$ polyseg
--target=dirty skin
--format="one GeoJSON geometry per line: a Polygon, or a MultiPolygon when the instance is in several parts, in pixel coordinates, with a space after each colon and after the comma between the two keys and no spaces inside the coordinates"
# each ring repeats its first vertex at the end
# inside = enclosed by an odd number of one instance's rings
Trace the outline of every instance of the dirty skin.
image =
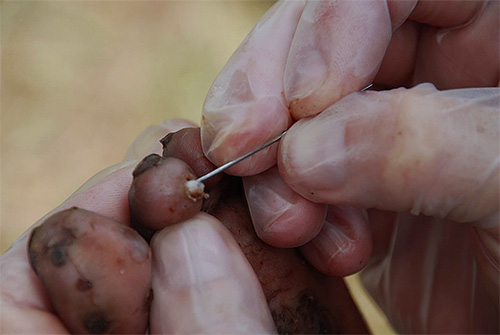
{"type": "Polygon", "coordinates": [[[182,194],[185,181],[199,177],[215,168],[203,154],[200,141],[200,131],[196,128],[188,128],[168,135],[161,141],[164,145],[163,156],[151,155],[145,158],[134,171],[134,179],[129,194],[132,225],[136,231],[95,213],[78,208],[74,208],[54,214],[32,232],[28,248],[30,263],[44,285],[55,310],[72,333],[145,333],[148,327],[149,309],[153,296],[151,289],[151,250],[139,233],[148,241],[155,231],[188,218],[203,210],[219,219],[232,233],[259,278],[278,332],[282,334],[367,333],[367,328],[342,279],[325,276],[308,264],[297,249],[284,249],[271,247],[260,240],[255,233],[244,196],[240,178],[220,174],[205,184],[209,198],[196,203],[182,194]],[[168,220],[154,221],[158,211],[163,211],[168,220]],[[165,184],[172,192],[164,192],[165,184]],[[188,200],[188,211],[184,199],[188,200]]]}

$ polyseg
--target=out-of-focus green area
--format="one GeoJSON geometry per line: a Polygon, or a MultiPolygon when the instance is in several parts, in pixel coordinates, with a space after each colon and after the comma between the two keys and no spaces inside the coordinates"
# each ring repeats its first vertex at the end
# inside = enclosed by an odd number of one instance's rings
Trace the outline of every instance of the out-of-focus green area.
{"type": "MultiPolygon", "coordinates": [[[[1,231],[0,248],[2,254],[18,236],[42,216],[62,202],[91,176],[104,168],[120,161],[135,137],[146,127],[166,119],[182,117],[198,123],[204,98],[212,82],[232,53],[264,12],[273,4],[267,1],[20,1],[1,2],[1,231]]],[[[393,332],[363,291],[355,277],[347,280],[374,333],[388,333],[393,332]]]]}

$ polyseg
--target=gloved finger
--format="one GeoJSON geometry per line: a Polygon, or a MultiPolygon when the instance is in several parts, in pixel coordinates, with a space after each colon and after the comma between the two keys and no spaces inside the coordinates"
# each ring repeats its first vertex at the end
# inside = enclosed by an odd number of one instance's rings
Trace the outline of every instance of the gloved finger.
{"type": "Polygon", "coordinates": [[[377,73],[391,38],[392,29],[391,20],[387,3],[383,1],[310,1],[306,5],[294,36],[287,61],[284,79],[285,83],[285,94],[293,118],[298,119],[319,113],[336,101],[354,91],[358,91],[371,82],[377,73]]]}
{"type": "Polygon", "coordinates": [[[304,244],[317,235],[321,228],[326,214],[326,205],[312,202],[304,198],[288,187],[280,177],[276,165],[262,173],[252,176],[243,178],[243,184],[248,206],[256,233],[264,242],[277,247],[296,247],[304,244]]]}
{"type": "Polygon", "coordinates": [[[2,323],[0,326],[0,330],[2,334],[69,334],[69,332],[56,315],[34,308],[29,309],[23,306],[18,306],[1,300],[0,304],[2,313],[2,323]]]}
{"type": "Polygon", "coordinates": [[[496,309],[498,310],[499,306],[500,273],[500,240],[499,213],[497,212],[485,221],[491,221],[488,226],[484,225],[471,225],[470,229],[471,241],[479,274],[479,278],[487,291],[492,302],[496,305],[496,309]]]}
{"type": "MultiPolygon", "coordinates": [[[[33,228],[41,224],[48,217],[55,213],[75,206],[80,208],[87,209],[129,226],[128,192],[132,179],[132,171],[139,160],[128,160],[114,165],[100,172],[91,178],[84,184],[64,202],[39,220],[28,230],[19,237],[0,259],[0,279],[2,283],[0,287],[1,309],[9,311],[3,316],[2,329],[10,333],[22,332],[27,333],[58,333],[65,331],[65,327],[54,314],[49,300],[42,284],[32,269],[27,258],[26,247],[29,234],[33,228]],[[20,323],[18,315],[21,311],[25,317],[29,314],[33,316],[33,322],[20,323]]],[[[163,136],[159,133],[174,131],[181,123],[173,122],[151,127],[140,135],[146,138],[151,138],[152,142],[145,140],[136,141],[133,145],[133,152],[146,152],[155,146],[157,141],[163,136]],[[158,136],[150,136],[150,131],[158,136]]],[[[161,146],[156,149],[161,153],[161,146]]]]}
{"type": "Polygon", "coordinates": [[[480,334],[499,333],[499,315],[493,301],[498,300],[498,295],[494,296],[494,300],[489,299],[486,286],[476,268],[476,259],[472,250],[469,225],[444,220],[440,220],[423,215],[415,216],[408,213],[394,213],[369,210],[369,218],[371,227],[383,227],[385,231],[379,231],[379,236],[385,240],[375,249],[369,264],[360,274],[366,287],[382,309],[398,333],[427,334],[449,333],[460,334],[480,334]]]}
{"type": "MultiPolygon", "coordinates": [[[[304,5],[304,1],[281,1],[274,5],[261,19],[232,56],[214,82],[207,95],[203,108],[203,115],[201,123],[202,144],[205,154],[214,164],[219,166],[256,148],[278,135],[292,123],[283,95],[283,76],[286,59],[296,26],[304,5]]],[[[264,171],[276,163],[276,144],[243,161],[226,172],[237,175],[250,175],[264,171]]]]}
{"type": "Polygon", "coordinates": [[[361,210],[350,207],[345,207],[329,206],[326,218],[320,233],[308,243],[301,247],[301,251],[309,262],[316,268],[324,273],[334,276],[342,277],[350,275],[359,271],[366,266],[370,256],[372,243],[370,231],[366,214],[361,210]]]}
{"type": "Polygon", "coordinates": [[[439,91],[430,84],[423,84],[411,89],[397,89],[393,91],[353,93],[314,118],[301,120],[294,125],[281,141],[279,167],[281,175],[291,188],[311,201],[364,208],[374,208],[401,212],[405,211],[463,222],[476,221],[498,211],[499,197],[499,120],[500,88],[494,88],[439,91]]]}
{"type": "MultiPolygon", "coordinates": [[[[449,1],[445,2],[435,1],[419,1],[411,5],[413,8],[408,18],[411,20],[421,23],[438,27],[450,27],[462,25],[474,19],[478,12],[486,5],[487,1],[449,1]]],[[[401,4],[400,1],[391,1],[389,4],[392,16],[393,11],[400,11],[405,10],[405,4],[401,4]]]]}
{"type": "MultiPolygon", "coordinates": [[[[470,1],[462,2],[447,2],[453,4],[461,3],[462,8],[472,7],[468,15],[463,18],[467,21],[458,22],[458,26],[452,27],[436,28],[428,26],[423,26],[418,36],[418,50],[414,70],[413,85],[423,82],[431,82],[440,89],[468,87],[484,87],[496,85],[499,79],[500,68],[499,47],[500,36],[499,1],[484,1],[482,7],[480,2],[470,1]]],[[[441,17],[453,17],[453,8],[446,9],[442,7],[442,11],[449,14],[441,17]]],[[[425,3],[440,3],[436,2],[425,1],[425,3]]]]}
{"type": "Polygon", "coordinates": [[[152,286],[154,293],[154,297],[151,308],[150,327],[151,332],[164,334],[177,333],[205,334],[214,333],[245,333],[254,334],[275,332],[274,323],[259,282],[253,270],[229,231],[216,219],[207,214],[201,213],[182,223],[165,228],[153,237],[152,244],[154,257],[152,286]]]}
{"type": "Polygon", "coordinates": [[[59,318],[55,315],[46,291],[41,282],[29,264],[26,251],[28,238],[32,228],[41,224],[49,216],[55,213],[74,206],[91,210],[121,223],[129,225],[127,197],[129,185],[132,179],[132,171],[137,161],[130,161],[113,168],[114,172],[101,177],[99,181],[94,180],[92,186],[85,188],[80,192],[71,197],[37,222],[27,231],[19,237],[0,259],[0,279],[2,283],[0,287],[1,305],[2,311],[6,309],[10,312],[2,315],[2,329],[9,333],[59,333],[67,331],[59,318]],[[21,312],[25,322],[19,322],[19,313],[21,312]],[[30,315],[33,319],[27,319],[30,315]]]}
{"type": "MultiPolygon", "coordinates": [[[[497,86],[499,71],[499,1],[449,1],[445,3],[437,1],[419,1],[414,8],[406,22],[400,26],[393,21],[393,31],[396,25],[400,27],[394,31],[380,68],[374,80],[375,84],[385,87],[398,87],[403,86],[410,87],[423,82],[431,82],[439,88],[444,89],[463,87],[474,87],[497,86]],[[475,50],[482,50],[478,54],[475,50]]],[[[388,2],[391,17],[403,18],[402,13],[408,10],[403,7],[411,4],[407,1],[388,2]]]]}
{"type": "Polygon", "coordinates": [[[498,78],[498,2],[494,1],[484,5],[480,2],[462,1],[450,1],[445,3],[433,1],[330,1],[308,1],[297,28],[287,61],[285,73],[285,95],[294,119],[317,114],[346,95],[359,90],[375,79],[375,83],[394,87],[406,83],[436,80],[442,88],[470,86],[476,82],[488,87],[494,78],[498,78]],[[424,24],[424,38],[419,38],[419,28],[415,22],[424,24]],[[473,51],[478,49],[486,51],[477,56],[473,51]],[[457,67],[468,71],[456,71],[457,67]],[[401,27],[407,19],[411,20],[401,27]]]}

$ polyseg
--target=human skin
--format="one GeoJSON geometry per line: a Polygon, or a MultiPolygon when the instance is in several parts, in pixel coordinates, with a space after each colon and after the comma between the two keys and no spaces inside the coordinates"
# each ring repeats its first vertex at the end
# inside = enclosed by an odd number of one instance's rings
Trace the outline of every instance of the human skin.
{"type": "MultiPolygon", "coordinates": [[[[297,249],[273,248],[259,239],[253,228],[244,197],[241,179],[223,175],[215,185],[212,180],[209,200],[213,203],[204,210],[214,218],[201,214],[192,220],[187,216],[185,224],[192,225],[191,222],[206,218],[216,230],[226,235],[230,232],[239,246],[230,253],[243,252],[259,279],[278,333],[293,334],[316,333],[364,333],[368,331],[342,279],[326,276],[305,262],[297,249]],[[227,232],[216,227],[217,219],[227,228],[227,232]],[[219,196],[213,197],[215,190],[219,196]]],[[[175,204],[171,196],[182,198],[185,194],[173,195],[153,189],[158,185],[158,189],[164,189],[166,183],[182,186],[185,180],[167,177],[172,167],[168,164],[156,164],[157,157],[153,162],[154,168],[146,166],[143,173],[149,173],[146,186],[153,188],[141,196],[148,199],[147,203],[134,203],[136,212],[144,213],[148,212],[155,213],[161,218],[168,214],[154,208],[161,208],[165,203],[175,204]]],[[[192,170],[197,171],[196,175],[200,176],[209,162],[203,156],[200,141],[200,133],[198,128],[186,128],[167,136],[168,142],[164,151],[168,156],[165,160],[182,157],[190,162],[192,170]]],[[[154,262],[153,271],[153,292],[160,292],[170,303],[160,299],[158,304],[153,299],[151,312],[153,316],[160,315],[164,318],[179,318],[190,311],[178,310],[176,301],[186,297],[180,280],[174,279],[182,288],[161,290],[177,276],[163,270],[163,261],[154,262]]],[[[199,262],[196,258],[172,259],[175,263],[183,262],[192,263],[193,268],[215,273],[212,285],[218,285],[218,269],[213,268],[214,261],[210,251],[211,243],[209,239],[201,241],[193,235],[175,241],[170,237],[161,247],[153,248],[153,257],[159,253],[170,259],[170,249],[175,248],[187,249],[189,244],[193,239],[199,243],[207,246],[207,254],[199,262]]],[[[231,300],[222,300],[216,297],[197,300],[200,305],[213,305],[213,309],[231,310],[231,300]]],[[[163,219],[164,224],[170,226],[157,234],[163,236],[178,229],[163,219]]],[[[154,328],[152,332],[164,333],[173,331],[169,327],[160,329],[154,328]]],[[[135,215],[134,220],[141,222],[150,216],[135,215]]],[[[193,325],[187,323],[182,332],[192,332],[193,325]]],[[[143,187],[141,179],[134,179],[133,186],[143,187]]],[[[146,158],[135,170],[141,172],[146,158]]],[[[252,315],[242,316],[241,324],[246,324],[245,320],[252,315]]],[[[236,333],[242,326],[235,324],[233,329],[236,333]]],[[[192,276],[185,281],[196,281],[196,276],[192,276]]],[[[206,297],[212,297],[212,292],[205,292],[206,297]]],[[[157,237],[153,237],[152,243],[154,246],[157,237]]]]}
{"type": "Polygon", "coordinates": [[[280,1],[264,16],[221,71],[206,99],[202,124],[202,136],[205,153],[218,166],[288,129],[280,143],[232,168],[228,173],[245,176],[245,188],[253,191],[247,198],[251,214],[260,219],[253,224],[264,240],[274,246],[300,240],[307,259],[325,272],[346,275],[362,269],[373,245],[373,253],[364,277],[368,287],[397,329],[403,332],[498,332],[499,244],[498,209],[499,197],[499,58],[499,3],[495,1],[280,1]],[[286,229],[300,224],[278,215],[284,207],[293,210],[297,197],[302,197],[300,205],[312,220],[299,230],[286,229]],[[326,210],[317,204],[329,205],[329,212],[345,213],[338,220],[319,215],[326,210]],[[462,260],[463,267],[453,266],[453,255],[462,260]],[[278,164],[279,176],[265,171],[278,164]],[[370,83],[375,85],[371,91],[356,93],[370,83]],[[269,199],[264,210],[260,210],[262,197],[269,199]],[[306,243],[320,225],[323,231],[306,243]],[[443,294],[450,288],[462,294],[443,294]],[[466,321],[454,324],[453,318],[466,321]]]}
{"type": "Polygon", "coordinates": [[[190,199],[187,195],[185,184],[188,180],[195,180],[196,176],[190,166],[182,160],[170,157],[164,158],[156,154],[150,154],[138,164],[133,173],[133,181],[130,189],[128,198],[131,214],[134,220],[139,224],[149,229],[158,230],[168,225],[183,221],[199,212],[202,208],[203,198],[199,199],[190,199]],[[162,199],[158,202],[156,199],[162,199]]]}
{"type": "Polygon", "coordinates": [[[131,334],[143,333],[147,330],[149,315],[149,305],[152,298],[151,283],[151,251],[145,240],[134,230],[126,226],[90,211],[74,207],[55,214],[33,230],[30,236],[27,248],[30,264],[45,288],[51,304],[57,314],[72,334],[90,333],[131,334]]]}
{"type": "MultiPolygon", "coordinates": [[[[93,178],[61,206],[50,213],[19,239],[0,260],[2,283],[2,333],[100,333],[104,332],[137,333],[145,329],[150,303],[149,328],[151,333],[252,333],[366,333],[367,329],[342,279],[326,276],[304,262],[298,250],[274,248],[261,241],[253,230],[239,178],[227,178],[213,188],[222,187],[220,200],[206,209],[209,214],[199,213],[157,232],[151,242],[151,250],[138,234],[128,227],[131,223],[126,207],[133,168],[138,164],[137,159],[113,167],[93,178]]],[[[179,133],[199,139],[199,130],[192,128],[179,133]]],[[[189,139],[177,152],[185,150],[194,154],[189,139]]],[[[163,171],[149,177],[164,179],[163,171]]],[[[134,152],[146,154],[135,147],[134,152]]]]}
{"type": "MultiPolygon", "coordinates": [[[[141,158],[152,152],[161,153],[161,144],[157,141],[167,133],[194,124],[184,121],[176,121],[149,128],[128,151],[127,160],[103,171],[88,181],[60,206],[56,208],[41,219],[29,230],[22,235],[0,259],[0,276],[2,284],[0,289],[2,320],[1,333],[35,333],[68,334],[68,330],[54,311],[46,291],[41,282],[29,264],[27,250],[28,237],[34,227],[39,226],[50,215],[75,206],[89,210],[126,226],[130,225],[127,196],[132,179],[132,171],[141,158]],[[155,141],[146,141],[147,137],[155,141]]],[[[169,239],[178,240],[193,233],[192,227],[203,227],[202,234],[195,228],[197,236],[205,241],[211,238],[210,251],[216,260],[220,260],[219,267],[227,269],[219,278],[220,286],[211,286],[210,273],[205,275],[200,269],[197,284],[184,282],[183,291],[192,293],[193,297],[203,292],[210,292],[224,301],[232,302],[224,318],[219,313],[213,314],[211,306],[205,305],[206,313],[191,299],[183,299],[176,304],[175,308],[200,312],[183,314],[183,318],[179,318],[169,321],[168,328],[178,333],[186,323],[199,326],[191,329],[197,333],[213,332],[224,328],[226,333],[234,330],[233,326],[243,318],[252,319],[251,327],[245,330],[252,333],[274,332],[274,328],[261,287],[251,267],[242,253],[229,252],[237,248],[237,244],[228,233],[222,233],[225,229],[220,222],[212,218],[208,219],[202,216],[174,232],[157,237],[151,248],[155,249],[165,244],[169,250],[169,260],[157,256],[156,261],[162,261],[162,270],[176,274],[177,278],[193,276],[193,270],[188,263],[175,263],[170,260],[186,258],[186,248],[169,248],[169,239]],[[238,281],[239,286],[227,285],[238,281]],[[199,290],[205,285],[207,290],[199,290]],[[225,258],[218,257],[225,254],[225,258]]],[[[190,257],[201,257],[206,254],[206,244],[194,243],[188,248],[190,257]]],[[[151,317],[150,327],[164,327],[165,319],[151,317]]],[[[161,304],[162,295],[159,289],[156,301],[161,304]]],[[[179,287],[170,282],[165,288],[179,287]]],[[[240,332],[246,332],[242,327],[240,332]]]]}

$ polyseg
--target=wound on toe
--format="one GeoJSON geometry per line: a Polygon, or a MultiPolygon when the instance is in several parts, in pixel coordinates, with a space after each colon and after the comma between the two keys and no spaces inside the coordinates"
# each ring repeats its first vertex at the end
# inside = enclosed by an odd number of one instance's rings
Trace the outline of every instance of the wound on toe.
{"type": "Polygon", "coordinates": [[[67,258],[66,252],[64,248],[65,244],[61,242],[53,245],[50,250],[52,264],[59,267],[59,266],[63,266],[66,262],[67,258]]]}
{"type": "Polygon", "coordinates": [[[134,178],[138,176],[144,172],[151,167],[156,166],[159,164],[162,159],[162,157],[156,154],[151,154],[147,156],[136,166],[136,167],[133,172],[133,176],[134,178]]]}
{"type": "Polygon", "coordinates": [[[85,291],[90,289],[93,287],[93,283],[90,281],[84,278],[78,278],[76,286],[79,291],[85,291]]]}
{"type": "Polygon", "coordinates": [[[167,148],[168,143],[172,140],[172,139],[175,133],[173,132],[168,134],[160,140],[161,145],[162,144],[164,152],[167,148]]]}
{"type": "Polygon", "coordinates": [[[84,325],[86,330],[91,334],[100,334],[104,333],[109,329],[110,323],[109,323],[101,312],[96,312],[98,313],[92,313],[86,316],[84,320],[84,325]]]}

